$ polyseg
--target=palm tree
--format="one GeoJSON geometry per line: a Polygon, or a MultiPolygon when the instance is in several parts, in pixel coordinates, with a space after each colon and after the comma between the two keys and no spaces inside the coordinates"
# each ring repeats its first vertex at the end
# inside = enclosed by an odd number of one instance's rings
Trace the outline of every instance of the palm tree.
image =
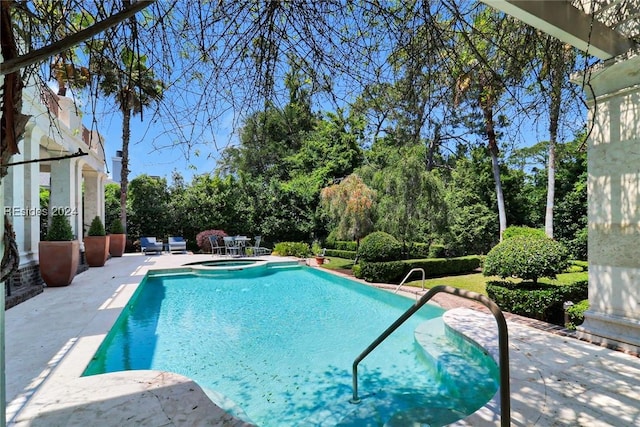
{"type": "MultiPolygon", "coordinates": [[[[118,62],[104,56],[99,57],[92,65],[99,80],[98,86],[101,92],[108,96],[113,96],[122,114],[122,164],[120,189],[121,221],[126,233],[127,214],[126,209],[129,170],[128,165],[129,161],[128,148],[130,140],[130,126],[132,114],[141,114],[144,108],[149,106],[153,103],[162,99],[165,87],[162,81],[155,78],[154,72],[146,66],[147,56],[138,54],[127,47],[123,47],[118,54],[118,62]]],[[[110,49],[101,49],[104,53],[110,49]]]]}
{"type": "Polygon", "coordinates": [[[499,122],[495,111],[506,91],[521,81],[529,60],[525,56],[529,54],[526,48],[530,33],[525,25],[489,9],[484,9],[475,17],[472,30],[459,32],[458,55],[453,74],[455,81],[455,105],[465,98],[481,112],[481,118],[479,127],[487,140],[487,145],[492,164],[498,208],[500,231],[500,240],[507,225],[506,211],[500,175],[498,136],[497,127],[499,122]]]}

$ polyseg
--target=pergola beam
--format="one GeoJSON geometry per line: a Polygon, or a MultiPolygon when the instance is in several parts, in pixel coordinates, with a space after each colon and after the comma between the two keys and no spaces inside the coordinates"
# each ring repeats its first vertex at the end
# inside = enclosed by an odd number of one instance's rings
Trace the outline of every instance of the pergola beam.
{"type": "Polygon", "coordinates": [[[592,16],[572,6],[569,1],[549,0],[481,0],[486,4],[504,12],[569,44],[600,59],[606,60],[626,52],[635,46],[634,42],[621,34],[598,21],[592,16]]]}

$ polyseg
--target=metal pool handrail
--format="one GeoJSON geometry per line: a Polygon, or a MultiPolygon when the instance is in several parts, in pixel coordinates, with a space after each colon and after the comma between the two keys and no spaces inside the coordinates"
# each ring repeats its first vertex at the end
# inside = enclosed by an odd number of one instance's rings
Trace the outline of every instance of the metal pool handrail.
{"type": "Polygon", "coordinates": [[[424,269],[422,268],[412,268],[407,274],[394,291],[394,293],[397,293],[398,291],[404,284],[411,275],[413,272],[420,271],[422,274],[422,289],[424,292],[424,284],[426,275],[424,269]]]}
{"type": "Polygon", "coordinates": [[[356,404],[361,402],[358,396],[358,389],[357,368],[359,363],[392,333],[434,296],[438,293],[443,292],[480,302],[486,306],[494,316],[497,322],[498,330],[499,352],[500,387],[500,406],[501,426],[506,427],[510,426],[510,395],[509,372],[508,337],[507,325],[504,317],[500,309],[495,303],[485,296],[477,293],[448,286],[437,286],[431,289],[418,300],[359,355],[353,362],[353,396],[350,402],[356,404]]]}

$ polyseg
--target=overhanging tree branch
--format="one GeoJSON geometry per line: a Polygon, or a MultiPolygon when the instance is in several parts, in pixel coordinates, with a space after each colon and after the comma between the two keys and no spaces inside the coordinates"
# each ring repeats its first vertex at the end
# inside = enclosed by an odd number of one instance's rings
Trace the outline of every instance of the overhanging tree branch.
{"type": "Polygon", "coordinates": [[[74,34],[68,36],[63,39],[15,58],[10,59],[0,64],[0,72],[3,76],[9,74],[66,50],[121,22],[155,2],[157,0],[139,0],[116,14],[109,17],[89,27],[74,34]]]}

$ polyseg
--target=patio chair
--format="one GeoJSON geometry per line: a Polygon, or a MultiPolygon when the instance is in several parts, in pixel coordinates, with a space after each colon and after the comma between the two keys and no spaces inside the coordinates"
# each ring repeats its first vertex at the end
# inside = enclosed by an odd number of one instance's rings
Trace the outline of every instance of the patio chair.
{"type": "Polygon", "coordinates": [[[250,248],[254,256],[258,256],[267,255],[271,254],[271,250],[265,247],[260,246],[262,238],[261,236],[255,236],[255,242],[253,246],[249,246],[246,248],[250,248]]]}
{"type": "Polygon", "coordinates": [[[220,246],[218,236],[214,235],[210,235],[209,238],[210,243],[212,251],[212,255],[223,255],[223,251],[225,248],[225,246],[220,246]]]}
{"type": "Polygon", "coordinates": [[[236,256],[240,254],[239,249],[236,245],[235,243],[235,239],[232,237],[223,237],[224,244],[225,250],[225,255],[227,255],[231,256],[236,255],[236,256]]]}
{"type": "Polygon", "coordinates": [[[155,237],[140,237],[140,242],[142,253],[146,254],[149,252],[162,253],[163,249],[163,245],[162,241],[157,241],[155,237]]]}
{"type": "Polygon", "coordinates": [[[169,253],[170,253],[174,251],[186,252],[186,243],[185,239],[181,236],[169,236],[168,239],[168,243],[169,253]]]}

